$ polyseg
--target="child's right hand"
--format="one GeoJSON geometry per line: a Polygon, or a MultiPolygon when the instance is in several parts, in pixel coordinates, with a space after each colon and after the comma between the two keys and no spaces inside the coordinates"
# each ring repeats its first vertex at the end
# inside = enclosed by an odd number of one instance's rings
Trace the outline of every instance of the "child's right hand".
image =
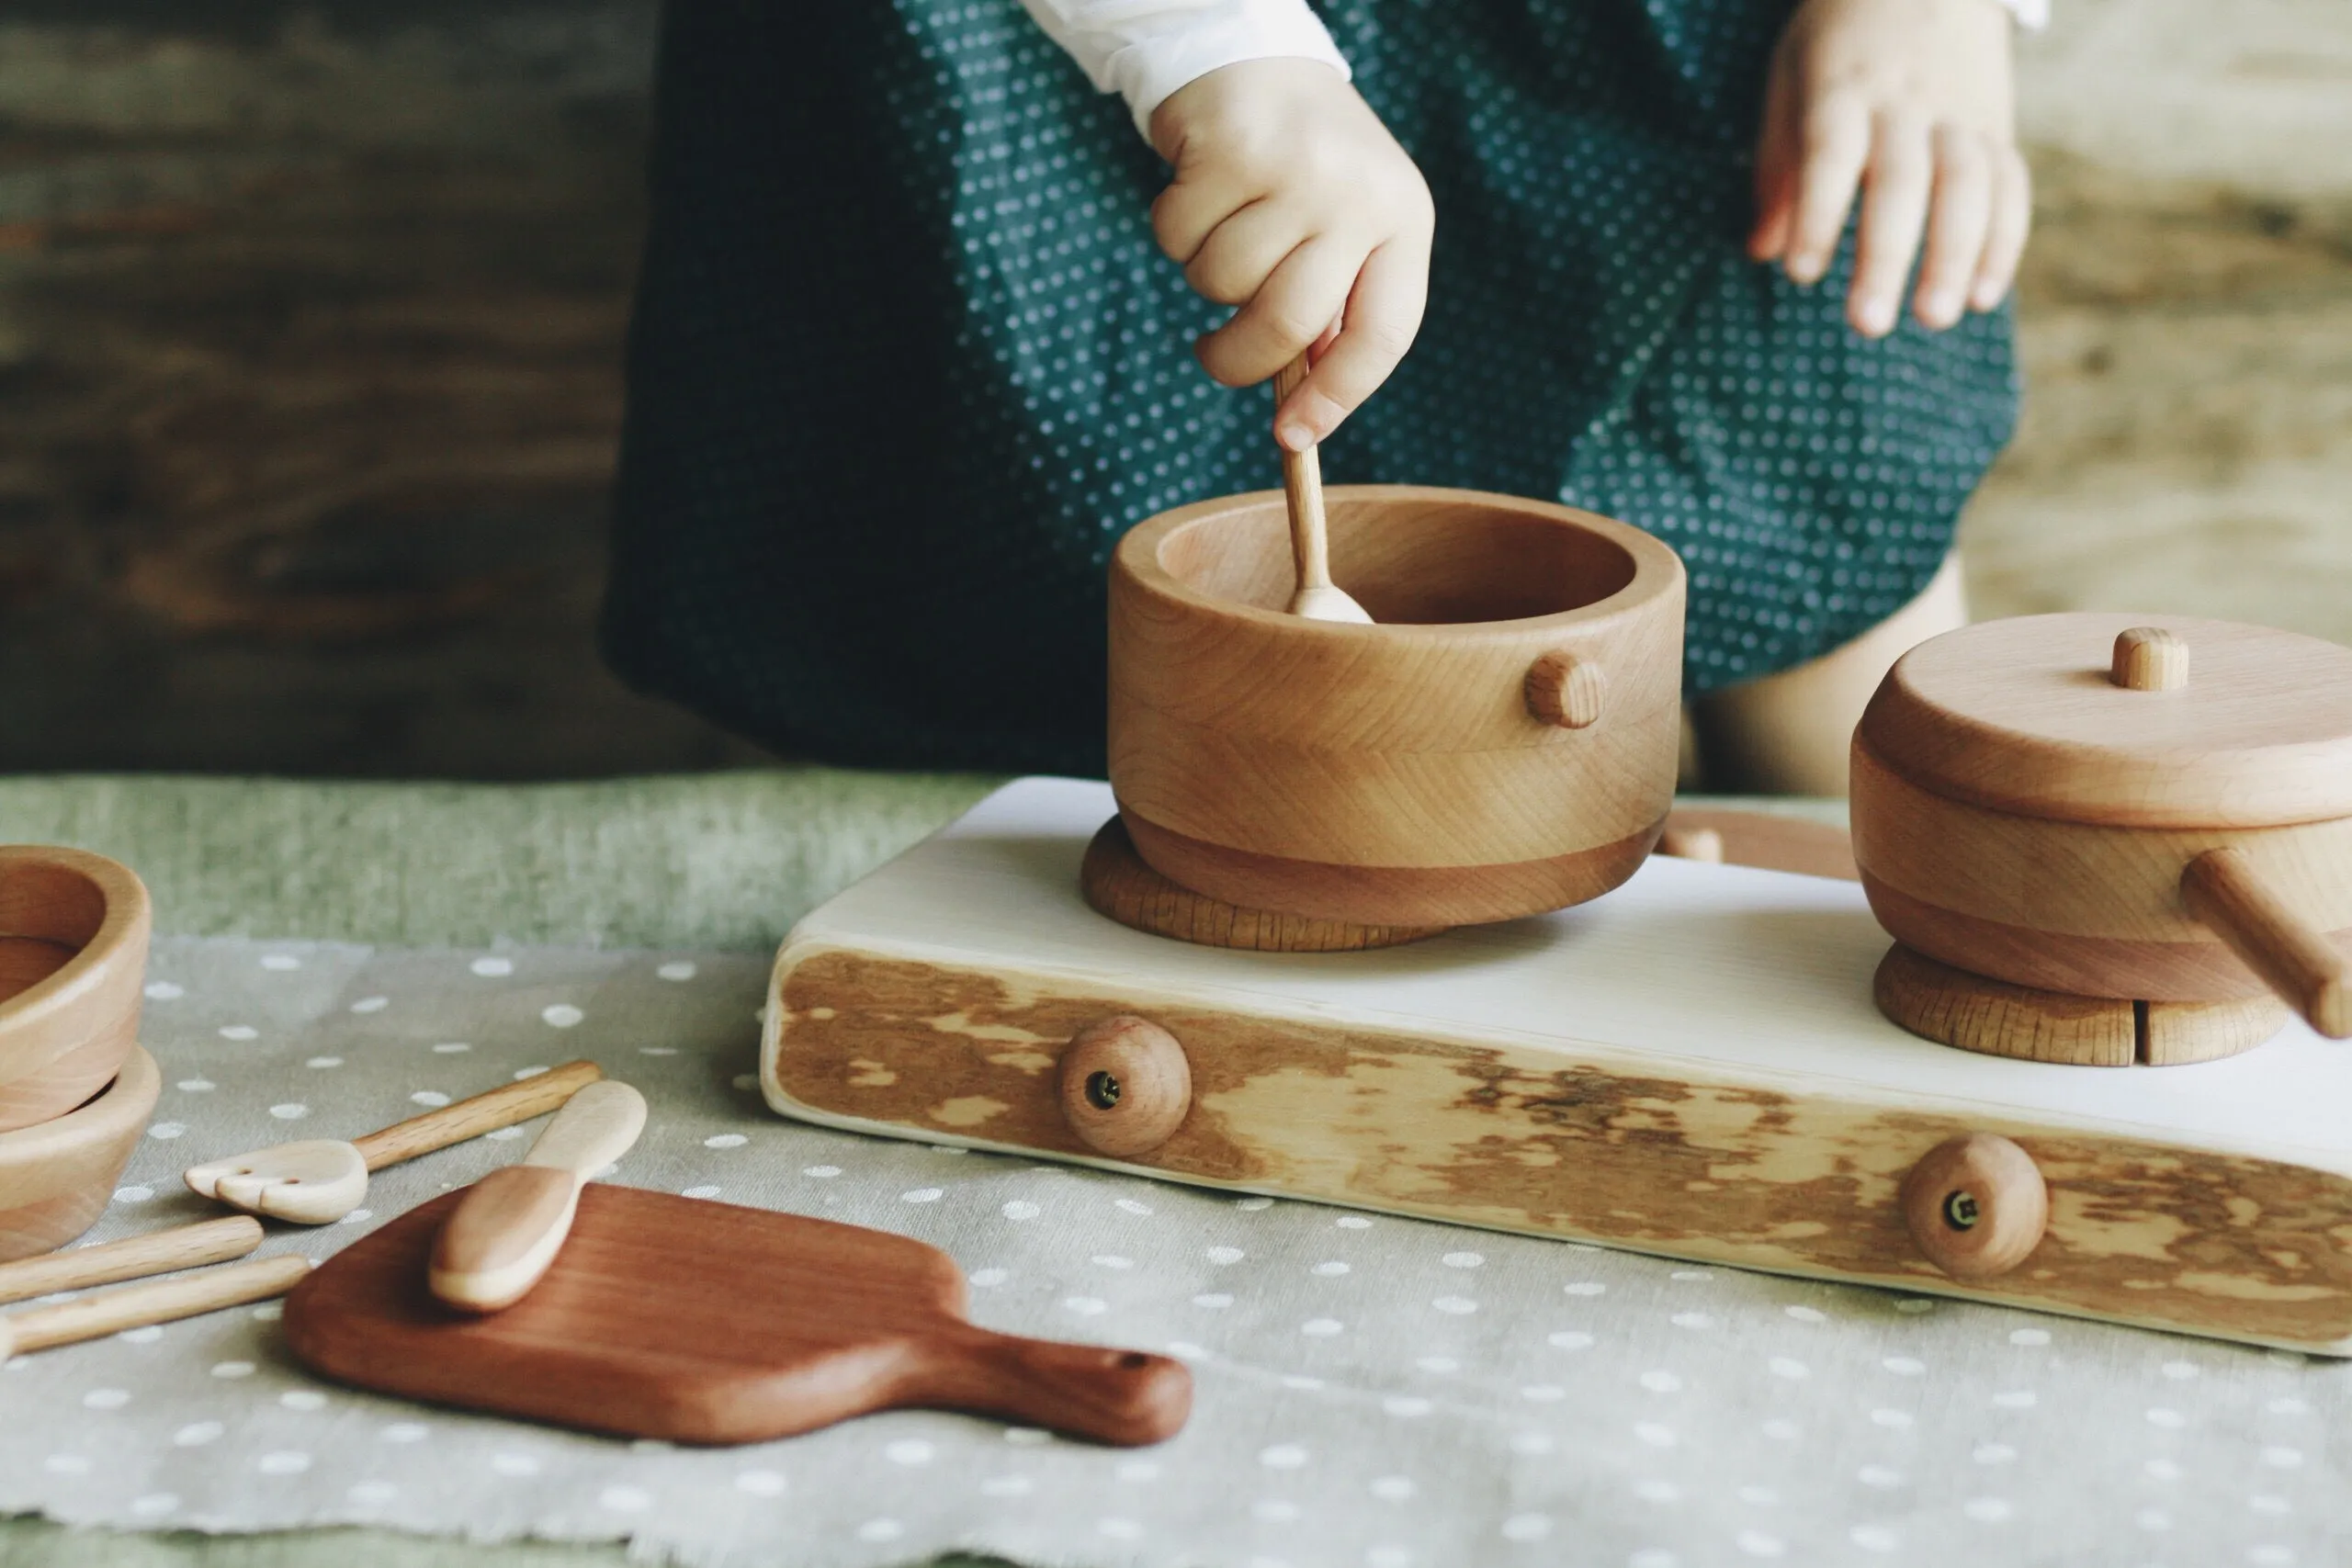
{"type": "Polygon", "coordinates": [[[1254,385],[1327,338],[1306,381],[1275,411],[1276,439],[1294,451],[1322,441],[1388,378],[1417,334],[1424,309],[1433,218],[1430,197],[1419,171],[1358,94],[1331,67],[1311,60],[1277,58],[1231,64],[1197,78],[1164,101],[1150,118],[1151,140],[1175,173],[1151,210],[1157,239],[1195,289],[1209,300],[1241,307],[1226,324],[1198,340],[1195,352],[1211,377],[1230,387],[1254,385]]]}

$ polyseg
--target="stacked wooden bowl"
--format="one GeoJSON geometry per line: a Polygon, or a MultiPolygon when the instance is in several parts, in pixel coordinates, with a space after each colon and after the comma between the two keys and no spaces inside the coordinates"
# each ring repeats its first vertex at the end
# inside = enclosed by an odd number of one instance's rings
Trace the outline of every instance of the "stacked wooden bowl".
{"type": "Polygon", "coordinates": [[[0,846],[0,1261],[51,1250],[80,1235],[102,1212],[159,1096],[156,1064],[138,1046],[138,1028],[153,916],[148,893],[130,869],[101,856],[59,847],[0,846]]]}

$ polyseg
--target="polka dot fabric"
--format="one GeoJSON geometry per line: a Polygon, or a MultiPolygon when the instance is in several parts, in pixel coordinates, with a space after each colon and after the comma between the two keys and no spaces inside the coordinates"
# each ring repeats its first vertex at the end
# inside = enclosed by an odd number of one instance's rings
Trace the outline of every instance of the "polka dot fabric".
{"type": "MultiPolygon", "coordinates": [[[[844,7],[707,0],[668,7],[651,235],[639,297],[605,648],[623,673],[782,750],[859,763],[1099,773],[1102,768],[1103,571],[1123,530],[1166,507],[1278,483],[1267,393],[1219,389],[1192,361],[1191,340],[1218,319],[1153,246],[1147,212],[1165,169],[1012,0],[905,0],[844,7]]],[[[1850,250],[1817,289],[1801,290],[1741,255],[1763,70],[1785,0],[1342,0],[1325,12],[1363,90],[1429,175],[1440,217],[1427,324],[1400,373],[1326,448],[1329,479],[1445,484],[1566,500],[1650,528],[1680,550],[1692,573],[1686,685],[1702,693],[1781,669],[1842,643],[1917,594],[1950,550],[1958,511],[2012,426],[2016,391],[2007,317],[1867,343],[1841,323],[1850,250]]]]}
{"type": "MultiPolygon", "coordinates": [[[[481,1539],[633,1540],[639,1558],[726,1568],[879,1568],[957,1551],[1040,1564],[1396,1568],[1911,1563],[2333,1564],[2338,1552],[2352,1371],[2341,1365],[1986,1308],[1835,1287],[820,1131],[768,1115],[750,1075],[765,964],[741,955],[517,950],[491,953],[168,940],[156,943],[143,1035],[165,1067],[164,1100],[95,1240],[205,1213],[176,1179],[186,1163],[290,1137],[345,1136],[582,1054],[645,1089],[653,1115],[616,1180],[884,1227],[942,1246],[966,1269],[976,1318],[1009,1331],[1156,1349],[1186,1358],[1197,1375],[1197,1414],[1178,1439],[1148,1450],[1107,1450],[970,1417],[895,1413],[780,1443],[711,1451],[594,1438],[366,1396],[311,1380],[288,1359],[270,1303],[12,1360],[0,1373],[0,1508],[117,1529],[253,1531],[355,1523],[481,1539]]],[[[519,1155],[527,1128],[378,1173],[362,1213],[320,1230],[275,1229],[266,1248],[323,1257],[391,1215],[519,1155]]]]}

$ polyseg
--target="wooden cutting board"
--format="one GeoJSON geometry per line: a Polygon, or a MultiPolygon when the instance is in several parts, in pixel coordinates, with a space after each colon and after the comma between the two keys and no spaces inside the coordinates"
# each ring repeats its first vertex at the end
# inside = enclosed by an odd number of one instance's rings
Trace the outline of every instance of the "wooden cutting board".
{"type": "Polygon", "coordinates": [[[456,1313],[431,1297],[426,1262],[441,1223],[461,1194],[448,1193],[389,1224],[323,1264],[287,1299],[283,1325],[295,1356],[324,1377],[377,1392],[616,1435],[714,1445],[773,1439],[886,1408],[934,1407],[996,1416],[1116,1444],[1156,1443],[1179,1430],[1190,1411],[1191,1376],[1181,1361],[1138,1352],[1019,1338],[978,1328],[964,1317],[966,1281],[947,1255],[910,1238],[836,1223],[599,1183],[583,1190],[572,1235],[545,1280],[517,1305],[485,1317],[456,1313]]]}

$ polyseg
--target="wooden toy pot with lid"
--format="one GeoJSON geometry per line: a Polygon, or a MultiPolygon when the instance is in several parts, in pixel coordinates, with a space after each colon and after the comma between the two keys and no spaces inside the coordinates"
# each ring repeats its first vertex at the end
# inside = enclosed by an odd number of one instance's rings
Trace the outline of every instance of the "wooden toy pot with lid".
{"type": "Polygon", "coordinates": [[[1865,712],[1853,743],[1852,814],[1855,854],[1873,912],[1905,949],[1972,976],[2074,998],[2130,999],[2144,1009],[2239,1003],[2272,993],[2325,1034],[2352,1036],[2352,648],[2265,627],[2181,617],[2068,613],[1984,623],[1933,638],[1899,660],[1865,712]]]}
{"type": "Polygon", "coordinates": [[[1196,503],[1145,521],[1121,542],[1110,575],[1109,773],[1133,846],[1152,869],[1185,888],[1238,907],[1365,925],[1427,928],[1509,919],[1589,900],[1630,876],[1657,838],[1673,792],[1679,758],[1683,569],[1670,548],[1632,526],[1565,506],[1466,491],[1351,485],[1327,491],[1332,577],[1374,617],[1371,626],[1304,619],[1286,613],[1295,576],[1283,495],[1272,491],[1196,503]]]}

